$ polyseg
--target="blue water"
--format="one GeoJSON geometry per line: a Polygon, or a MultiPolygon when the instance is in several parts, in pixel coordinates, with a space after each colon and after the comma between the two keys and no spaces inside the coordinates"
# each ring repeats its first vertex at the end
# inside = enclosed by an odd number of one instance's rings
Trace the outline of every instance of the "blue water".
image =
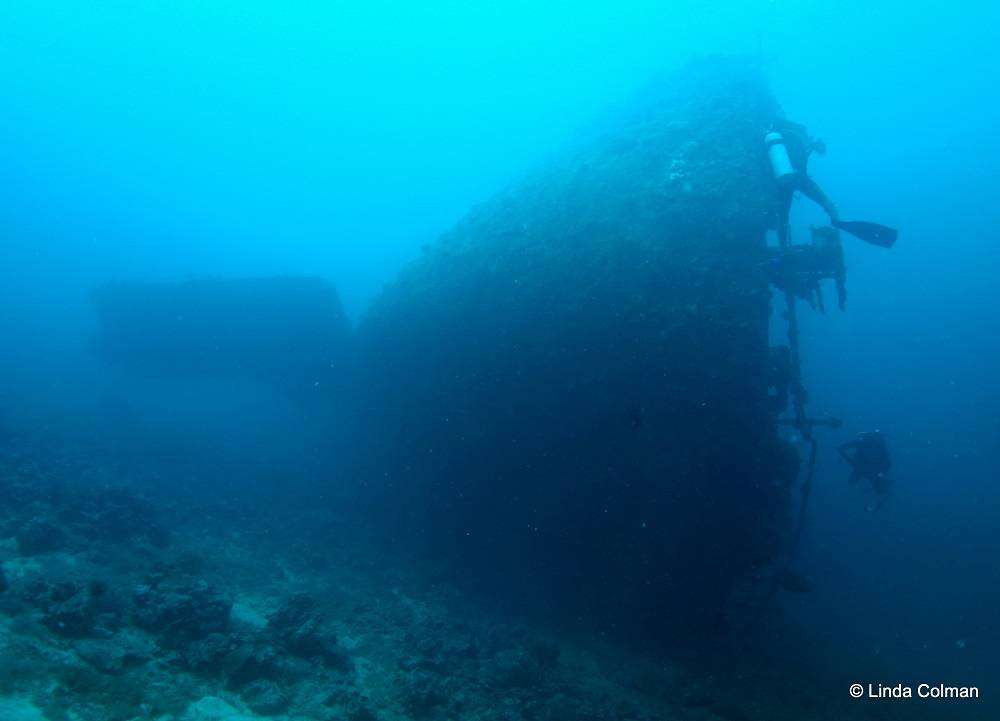
{"type": "MultiPolygon", "coordinates": [[[[902,229],[891,252],[845,240],[849,280],[848,312],[803,313],[803,364],[813,413],[844,418],[844,429],[825,432],[799,565],[815,586],[811,593],[786,599],[787,616],[842,674],[877,663],[889,676],[858,681],[979,684],[987,696],[997,693],[1000,584],[996,459],[1000,451],[1000,343],[994,306],[1000,265],[994,246],[1000,219],[997,197],[1000,53],[995,39],[1000,7],[989,2],[699,2],[409,3],[397,1],[279,3],[180,0],[170,3],[17,2],[4,9],[0,26],[0,258],[0,424],[75,438],[92,432],[102,366],[93,349],[95,322],[89,292],[107,281],[317,274],[336,286],[348,317],[356,322],[382,287],[472,207],[600,126],[637,91],[700,55],[744,54],[762,65],[785,112],[826,142],[829,152],[809,168],[846,217],[876,220],[902,229]],[[872,498],[848,483],[833,445],[876,426],[893,444],[895,486],[889,503],[876,514],[865,511],[872,498]]],[[[245,446],[274,464],[316,448],[309,426],[269,393],[227,385],[200,429],[236,457],[245,446]]],[[[823,216],[802,199],[793,207],[793,234],[800,241],[823,216]]],[[[153,393],[143,414],[170,404],[153,393]]],[[[316,473],[328,459],[316,452],[306,473],[316,473]]],[[[152,426],[170,428],[169,412],[152,426]]]]}

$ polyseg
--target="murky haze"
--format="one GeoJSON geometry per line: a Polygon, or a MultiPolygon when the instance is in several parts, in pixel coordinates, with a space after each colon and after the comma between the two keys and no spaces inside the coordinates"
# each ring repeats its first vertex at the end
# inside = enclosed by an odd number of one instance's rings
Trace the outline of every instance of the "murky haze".
{"type": "MultiPolygon", "coordinates": [[[[126,476],[154,457],[176,471],[178,488],[204,490],[205,480],[192,466],[211,457],[222,495],[239,495],[238,468],[266,468],[255,490],[280,498],[282,469],[293,465],[297,488],[315,489],[338,449],[327,447],[312,421],[340,422],[260,385],[120,382],[96,352],[97,322],[91,293],[109,282],[306,275],[322,277],[337,290],[346,317],[356,325],[382,288],[474,207],[551,159],[612,127],[635,94],[699,56],[742,54],[761,66],[786,114],[826,141],[829,151],[809,168],[846,216],[876,219],[901,229],[900,241],[890,253],[846,239],[849,296],[847,313],[803,314],[803,368],[814,414],[842,417],[844,429],[824,432],[801,564],[814,590],[785,600],[786,615],[816,652],[848,672],[852,663],[898,670],[887,682],[923,679],[984,686],[999,677],[996,456],[1000,451],[1000,353],[992,302],[1000,269],[992,243],[1000,223],[996,202],[1000,108],[994,88],[1000,62],[994,36],[1000,12],[993,3],[732,2],[462,3],[355,2],[280,4],[184,1],[171,3],[17,3],[3,10],[0,32],[0,269],[0,427],[6,436],[86,439],[117,452],[126,476]],[[874,515],[862,490],[849,487],[834,445],[876,426],[892,440],[896,483],[890,504],[874,515]]],[[[793,236],[801,241],[824,216],[802,200],[792,209],[793,236]]],[[[796,655],[794,642],[774,654],[796,655]]]]}

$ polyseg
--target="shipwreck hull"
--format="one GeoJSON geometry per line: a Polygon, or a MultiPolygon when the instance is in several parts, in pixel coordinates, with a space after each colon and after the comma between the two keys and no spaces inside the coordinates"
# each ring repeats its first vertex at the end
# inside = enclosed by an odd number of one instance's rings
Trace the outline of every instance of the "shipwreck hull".
{"type": "Polygon", "coordinates": [[[753,571],[777,559],[789,535],[789,505],[798,459],[778,438],[769,397],[767,230],[776,224],[779,194],[767,165],[763,137],[781,112],[764,79],[743,60],[703,61],[648,91],[604,133],[474,210],[387,286],[353,334],[333,288],[315,277],[111,284],[94,292],[100,327],[96,345],[106,359],[135,375],[172,378],[247,377],[273,384],[325,411],[318,416],[330,429],[329,455],[341,477],[358,480],[350,499],[373,510],[380,536],[429,554],[471,584],[535,606],[550,600],[559,611],[663,636],[716,628],[733,589],[753,571]]]}
{"type": "Polygon", "coordinates": [[[665,634],[714,625],[735,583],[779,553],[787,533],[794,460],[778,440],[767,399],[769,293],[763,260],[766,231],[775,221],[777,191],[767,169],[762,137],[780,110],[760,75],[738,62],[702,62],[651,91],[615,129],[470,213],[383,292],[358,330],[363,438],[357,466],[377,507],[392,514],[391,535],[407,544],[420,543],[472,582],[529,599],[549,598],[615,624],[626,622],[665,634]]]}

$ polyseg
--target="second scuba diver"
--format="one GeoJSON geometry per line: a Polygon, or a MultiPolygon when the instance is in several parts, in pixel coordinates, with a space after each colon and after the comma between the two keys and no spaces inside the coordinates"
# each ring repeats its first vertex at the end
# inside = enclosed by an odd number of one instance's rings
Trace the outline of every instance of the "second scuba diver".
{"type": "Polygon", "coordinates": [[[873,510],[877,510],[882,505],[892,483],[888,475],[891,468],[891,460],[886,439],[881,431],[875,430],[859,434],[856,440],[845,443],[838,447],[838,452],[851,467],[851,472],[848,481],[852,486],[862,479],[869,481],[880,500],[873,510]]]}

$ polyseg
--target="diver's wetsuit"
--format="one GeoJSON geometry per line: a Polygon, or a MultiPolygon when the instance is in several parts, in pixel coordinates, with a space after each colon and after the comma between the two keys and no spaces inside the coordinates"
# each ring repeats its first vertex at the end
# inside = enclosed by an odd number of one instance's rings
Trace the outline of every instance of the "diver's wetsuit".
{"type": "Polygon", "coordinates": [[[838,221],[839,215],[835,205],[808,174],[808,160],[817,144],[809,137],[806,126],[786,120],[782,120],[774,124],[773,129],[781,134],[795,175],[793,182],[782,188],[781,204],[778,229],[779,239],[783,245],[788,241],[788,220],[795,191],[800,191],[823,208],[830,217],[831,221],[838,221]]]}

